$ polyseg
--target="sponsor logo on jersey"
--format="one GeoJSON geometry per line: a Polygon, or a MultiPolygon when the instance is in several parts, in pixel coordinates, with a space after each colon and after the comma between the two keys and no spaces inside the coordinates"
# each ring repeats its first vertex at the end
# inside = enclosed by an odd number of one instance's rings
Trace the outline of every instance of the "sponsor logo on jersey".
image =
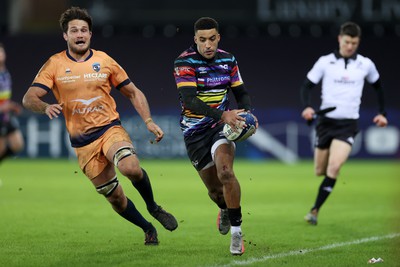
{"type": "Polygon", "coordinates": [[[70,101],[72,102],[79,102],[87,106],[89,105],[98,99],[99,99],[103,96],[98,96],[87,100],[83,99],[76,99],[70,101]]]}
{"type": "Polygon", "coordinates": [[[228,64],[222,64],[224,65],[220,64],[219,67],[223,69],[228,70],[228,64]]]}
{"type": "Polygon", "coordinates": [[[334,79],[335,84],[336,83],[343,84],[355,84],[355,81],[354,80],[350,80],[350,78],[348,77],[344,77],[346,76],[342,77],[339,79],[334,79]]]}
{"type": "Polygon", "coordinates": [[[103,96],[99,96],[89,99],[76,99],[69,101],[72,102],[77,102],[81,103],[87,107],[73,109],[72,114],[72,115],[79,114],[85,114],[94,112],[98,112],[104,109],[104,106],[100,105],[96,106],[88,106],[91,104],[102,97],[103,96]]]}
{"type": "Polygon", "coordinates": [[[175,67],[175,72],[177,76],[181,76],[190,75],[192,74],[191,68],[187,66],[182,66],[180,67],[175,67]]]}
{"type": "Polygon", "coordinates": [[[71,73],[71,69],[69,68],[67,68],[65,72],[66,74],[70,74],[71,73]]]}
{"type": "Polygon", "coordinates": [[[56,80],[62,83],[69,83],[74,82],[82,77],[79,75],[74,75],[72,76],[67,76],[57,77],[57,79],[56,80]]]}
{"type": "Polygon", "coordinates": [[[85,81],[89,81],[102,80],[106,80],[108,78],[108,74],[104,73],[87,73],[83,75],[85,81]]]}
{"type": "Polygon", "coordinates": [[[226,82],[230,82],[230,76],[226,75],[227,76],[211,77],[207,77],[206,80],[206,85],[209,86],[217,86],[222,84],[226,82]]]}
{"type": "Polygon", "coordinates": [[[100,105],[99,106],[89,107],[79,108],[75,109],[72,111],[72,115],[79,114],[86,114],[96,112],[98,112],[104,109],[104,106],[100,105]]]}

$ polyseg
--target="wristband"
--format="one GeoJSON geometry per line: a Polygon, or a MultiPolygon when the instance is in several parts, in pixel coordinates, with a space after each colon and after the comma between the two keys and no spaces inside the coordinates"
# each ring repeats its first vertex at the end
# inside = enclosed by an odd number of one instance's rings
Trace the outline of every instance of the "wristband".
{"type": "Polygon", "coordinates": [[[144,121],[146,125],[153,121],[151,117],[149,118],[144,121]]]}

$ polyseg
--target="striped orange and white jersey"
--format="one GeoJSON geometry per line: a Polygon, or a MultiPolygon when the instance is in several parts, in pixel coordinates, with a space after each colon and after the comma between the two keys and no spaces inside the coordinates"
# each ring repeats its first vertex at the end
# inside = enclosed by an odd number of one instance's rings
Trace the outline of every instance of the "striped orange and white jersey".
{"type": "Polygon", "coordinates": [[[125,70],[113,59],[104,52],[91,49],[88,57],[83,61],[77,61],[66,51],[61,52],[54,55],[47,61],[39,71],[33,82],[32,86],[39,87],[48,91],[52,91],[57,101],[62,107],[67,129],[70,135],[71,143],[73,147],[80,147],[88,144],[95,140],[105,132],[111,126],[120,124],[119,115],[116,109],[116,102],[110,94],[113,85],[117,90],[131,82],[125,70]]]}

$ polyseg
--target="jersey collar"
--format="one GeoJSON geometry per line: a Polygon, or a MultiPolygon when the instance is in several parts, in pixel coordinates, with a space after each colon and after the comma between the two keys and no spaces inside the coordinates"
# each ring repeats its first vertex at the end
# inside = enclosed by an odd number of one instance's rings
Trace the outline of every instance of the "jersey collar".
{"type": "Polygon", "coordinates": [[[335,50],[334,53],[335,57],[338,59],[342,58],[347,59],[351,59],[356,60],[357,57],[357,53],[354,53],[351,57],[347,58],[345,58],[340,54],[338,50],[335,50]]]}
{"type": "MultiPolygon", "coordinates": [[[[66,53],[67,57],[71,59],[73,61],[78,62],[76,59],[71,56],[68,49],[67,48],[66,53]]],[[[93,52],[91,48],[90,51],[88,52],[90,52],[88,56],[84,61],[86,61],[92,57],[93,56],[93,52]]]]}

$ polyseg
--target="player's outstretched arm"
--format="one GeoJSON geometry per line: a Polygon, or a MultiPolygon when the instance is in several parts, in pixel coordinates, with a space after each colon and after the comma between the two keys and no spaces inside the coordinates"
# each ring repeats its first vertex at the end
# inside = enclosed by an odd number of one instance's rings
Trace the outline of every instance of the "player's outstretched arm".
{"type": "Polygon", "coordinates": [[[146,98],[142,91],[138,88],[132,83],[128,83],[130,84],[123,86],[120,90],[122,94],[130,100],[135,109],[139,114],[145,123],[146,123],[147,129],[155,135],[155,141],[158,142],[162,140],[164,133],[160,127],[152,120],[151,115],[150,109],[146,98]]]}
{"type": "Polygon", "coordinates": [[[42,97],[47,94],[47,91],[39,87],[30,87],[26,93],[25,94],[22,101],[24,107],[29,110],[36,113],[45,114],[51,119],[59,117],[58,116],[62,110],[62,106],[59,104],[53,104],[51,105],[41,100],[41,96],[42,97]]]}

